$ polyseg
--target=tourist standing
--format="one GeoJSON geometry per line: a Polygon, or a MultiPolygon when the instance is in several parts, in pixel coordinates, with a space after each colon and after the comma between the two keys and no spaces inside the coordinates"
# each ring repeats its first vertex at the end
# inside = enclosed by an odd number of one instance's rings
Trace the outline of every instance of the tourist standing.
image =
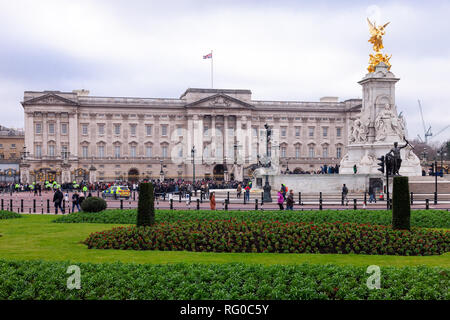
{"type": "Polygon", "coordinates": [[[79,200],[79,195],[77,191],[76,190],[72,196],[72,211],[73,213],[76,206],[77,208],[79,213],[80,209],[79,200]]]}
{"type": "Polygon", "coordinates": [[[240,198],[242,192],[242,188],[241,184],[238,184],[237,191],[237,198],[240,198]]]}
{"type": "Polygon", "coordinates": [[[248,185],[245,187],[245,191],[244,198],[245,196],[245,201],[248,202],[250,201],[250,189],[251,189],[250,185],[248,185]]]}
{"type": "Polygon", "coordinates": [[[212,210],[216,210],[215,192],[211,192],[210,195],[210,209],[212,210]]]}
{"type": "Polygon", "coordinates": [[[353,167],[353,171],[355,175],[357,172],[357,166],[356,163],[353,167]]]}
{"type": "Polygon", "coordinates": [[[370,185],[369,188],[369,203],[372,203],[372,201],[376,203],[375,193],[374,190],[373,186],[370,185]]]}
{"type": "Polygon", "coordinates": [[[348,206],[348,196],[347,198],[348,192],[348,187],[347,189],[346,184],[343,184],[342,193],[343,201],[346,201],[346,205],[348,206]]]}
{"type": "Polygon", "coordinates": [[[280,210],[284,210],[284,205],[283,207],[284,200],[283,193],[282,195],[282,190],[278,191],[278,200],[277,200],[280,210]]]}
{"type": "Polygon", "coordinates": [[[289,210],[293,210],[294,201],[294,197],[293,190],[290,190],[289,194],[286,200],[286,209],[289,210]]]}

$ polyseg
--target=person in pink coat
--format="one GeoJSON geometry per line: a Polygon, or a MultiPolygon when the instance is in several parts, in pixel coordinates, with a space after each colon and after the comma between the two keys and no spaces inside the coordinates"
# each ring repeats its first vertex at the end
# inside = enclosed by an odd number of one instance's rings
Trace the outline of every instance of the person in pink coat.
{"type": "Polygon", "coordinates": [[[278,199],[277,201],[280,208],[280,210],[284,210],[284,206],[283,205],[284,201],[284,197],[282,191],[280,191],[282,190],[278,191],[278,199]]]}

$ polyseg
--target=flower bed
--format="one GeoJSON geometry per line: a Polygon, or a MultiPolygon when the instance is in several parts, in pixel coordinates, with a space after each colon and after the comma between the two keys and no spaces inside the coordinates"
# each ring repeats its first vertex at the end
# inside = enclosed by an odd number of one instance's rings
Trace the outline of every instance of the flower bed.
{"type": "Polygon", "coordinates": [[[21,215],[18,213],[4,210],[0,210],[0,220],[2,219],[6,219],[21,218],[21,215]]]}
{"type": "MultiPolygon", "coordinates": [[[[155,217],[156,222],[174,222],[180,220],[206,220],[235,219],[239,221],[262,221],[277,220],[281,222],[313,222],[317,223],[342,221],[340,222],[365,223],[384,225],[391,225],[392,221],[392,211],[380,210],[341,210],[305,211],[240,211],[180,210],[173,211],[169,210],[157,210],[155,217]]],[[[95,213],[79,212],[59,217],[53,222],[64,223],[103,223],[126,224],[136,224],[137,218],[136,210],[123,210],[115,209],[95,213]]],[[[439,228],[445,228],[450,229],[450,212],[442,210],[415,210],[411,212],[411,226],[416,227],[439,228]]]]}
{"type": "MultiPolygon", "coordinates": [[[[157,265],[147,264],[101,263],[97,264],[68,262],[22,261],[12,261],[0,260],[0,299],[53,300],[92,299],[123,300],[246,300],[300,300],[321,299],[342,300],[405,299],[450,300],[450,293],[448,288],[450,269],[437,267],[381,267],[380,290],[368,290],[366,283],[370,274],[366,273],[367,267],[304,264],[283,266],[279,265],[271,266],[239,264],[177,264],[157,265]],[[81,289],[71,290],[67,288],[67,280],[70,275],[66,273],[68,266],[74,264],[79,266],[81,273],[81,289]]],[[[178,315],[168,313],[168,318],[174,318],[178,315]]]]}
{"type": "Polygon", "coordinates": [[[288,223],[281,223],[277,221],[242,222],[235,220],[226,220],[206,221],[179,221],[171,223],[160,223],[150,227],[119,227],[107,231],[92,233],[84,242],[89,248],[106,249],[163,250],[181,250],[207,252],[245,252],[286,253],[326,253],[394,255],[437,255],[450,251],[450,231],[445,231],[416,228],[411,231],[398,231],[386,226],[348,223],[325,223],[321,224],[292,222],[288,223]]]}

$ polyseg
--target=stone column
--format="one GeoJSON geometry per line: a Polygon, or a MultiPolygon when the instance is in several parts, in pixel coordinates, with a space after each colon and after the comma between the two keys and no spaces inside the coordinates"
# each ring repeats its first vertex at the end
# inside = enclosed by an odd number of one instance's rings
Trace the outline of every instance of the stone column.
{"type": "Polygon", "coordinates": [[[211,150],[210,155],[213,154],[213,162],[217,161],[216,156],[216,117],[215,115],[211,115],[211,150]]]}
{"type": "Polygon", "coordinates": [[[237,164],[241,164],[243,159],[242,150],[244,150],[244,146],[245,140],[243,136],[241,117],[242,116],[236,116],[236,122],[235,133],[237,145],[238,147],[236,151],[237,164]]]}
{"type": "MultiPolygon", "coordinates": [[[[191,151],[193,143],[193,122],[192,115],[188,115],[187,118],[188,118],[187,125],[186,135],[187,135],[187,158],[190,159],[191,155],[191,151]]],[[[191,161],[187,162],[190,163],[190,162],[191,161]]]]}
{"type": "Polygon", "coordinates": [[[252,159],[252,128],[251,117],[247,117],[247,126],[246,145],[246,152],[245,159],[250,162],[255,161],[255,159],[252,159]]]}
{"type": "Polygon", "coordinates": [[[48,156],[48,117],[47,113],[43,113],[42,116],[42,148],[41,152],[43,156],[48,156]]]}
{"type": "Polygon", "coordinates": [[[229,142],[228,135],[228,125],[229,127],[228,120],[228,115],[225,115],[224,118],[224,132],[223,137],[224,141],[223,154],[224,159],[228,162],[228,140],[229,142]]]}
{"type": "Polygon", "coordinates": [[[76,112],[74,112],[69,114],[69,138],[70,136],[69,143],[69,151],[71,156],[77,157],[78,155],[78,116],[76,112]]]}

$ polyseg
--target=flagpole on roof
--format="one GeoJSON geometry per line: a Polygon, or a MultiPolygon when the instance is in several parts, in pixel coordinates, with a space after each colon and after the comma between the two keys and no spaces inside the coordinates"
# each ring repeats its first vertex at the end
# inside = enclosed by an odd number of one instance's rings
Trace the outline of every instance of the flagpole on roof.
{"type": "Polygon", "coordinates": [[[213,53],[212,55],[213,51],[211,49],[211,87],[213,90],[213,53]]]}

